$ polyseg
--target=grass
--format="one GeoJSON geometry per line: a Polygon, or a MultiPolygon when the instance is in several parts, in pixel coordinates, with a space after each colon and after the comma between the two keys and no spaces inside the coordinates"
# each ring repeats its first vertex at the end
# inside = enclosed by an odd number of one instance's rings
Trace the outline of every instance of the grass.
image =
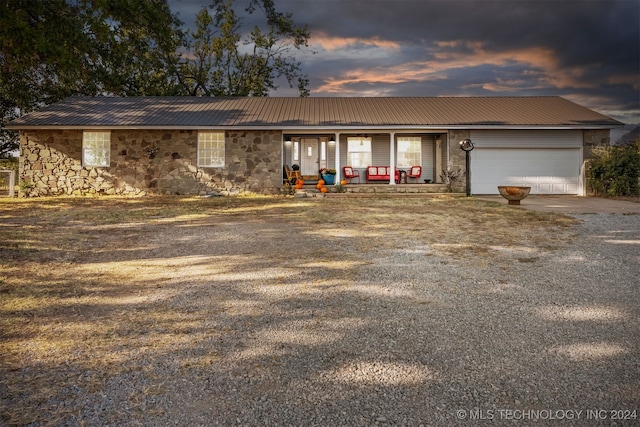
{"type": "MultiPolygon", "coordinates": [[[[426,255],[485,265],[494,261],[496,252],[513,251],[513,261],[529,263],[571,238],[572,218],[550,213],[534,212],[470,198],[353,198],[297,199],[277,197],[231,198],[150,197],[139,199],[115,198],[55,198],[0,200],[0,352],[4,360],[0,368],[0,423],[25,424],[47,420],[69,421],[71,409],[55,402],[77,389],[84,393],[102,393],[107,379],[133,368],[126,361],[141,358],[153,359],[176,348],[184,348],[206,332],[207,339],[224,336],[259,321],[257,302],[237,306],[247,288],[243,273],[260,270],[265,286],[291,286],[286,270],[295,265],[310,273],[300,282],[298,291],[311,293],[357,275],[357,267],[368,263],[375,251],[424,248],[426,255]],[[203,306],[197,296],[211,287],[220,287],[219,298],[203,306]],[[215,316],[227,316],[231,325],[219,328],[204,326],[215,316]]],[[[180,365],[191,371],[224,358],[213,350],[200,358],[179,360],[180,365]]],[[[143,394],[163,393],[160,379],[157,384],[139,391],[143,394]]],[[[132,396],[133,403],[144,396],[132,396]]]]}

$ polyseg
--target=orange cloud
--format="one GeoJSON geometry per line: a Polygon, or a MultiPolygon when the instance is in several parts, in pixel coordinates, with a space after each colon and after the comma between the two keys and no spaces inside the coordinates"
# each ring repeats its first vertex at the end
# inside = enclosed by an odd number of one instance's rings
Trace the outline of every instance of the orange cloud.
{"type": "Polygon", "coordinates": [[[348,47],[358,45],[357,44],[377,47],[383,49],[399,49],[400,45],[397,43],[392,41],[380,39],[379,37],[367,38],[345,37],[334,37],[320,32],[318,35],[314,34],[310,44],[314,45],[318,45],[324,49],[329,51],[347,48],[348,47]]]}
{"type": "MultiPolygon", "coordinates": [[[[415,67],[421,63],[408,63],[400,65],[387,67],[378,67],[374,69],[359,69],[351,70],[342,76],[327,80],[324,85],[320,86],[316,91],[327,93],[354,93],[363,94],[363,90],[360,86],[357,91],[350,89],[350,86],[358,83],[379,84],[396,84],[413,81],[422,81],[428,78],[432,79],[445,78],[440,76],[433,76],[429,70],[415,67]]],[[[365,96],[383,96],[386,91],[377,89],[364,92],[365,96]]]]}
{"type": "Polygon", "coordinates": [[[458,40],[436,42],[439,49],[432,53],[433,60],[409,62],[388,67],[378,67],[374,69],[361,69],[351,70],[344,75],[333,78],[317,89],[321,92],[334,93],[356,92],[350,90],[349,86],[355,83],[368,83],[372,84],[383,83],[391,84],[412,81],[424,81],[436,79],[446,79],[449,71],[456,69],[470,68],[485,65],[500,67],[516,64],[526,67],[522,75],[531,77],[527,79],[503,79],[481,85],[484,89],[497,92],[519,88],[542,88],[546,87],[565,88],[582,88],[594,86],[581,80],[585,70],[577,67],[571,68],[562,67],[554,51],[544,47],[534,47],[526,49],[503,51],[493,51],[486,49],[482,43],[458,40]]]}
{"type": "MultiPolygon", "coordinates": [[[[477,42],[454,42],[447,47],[456,47],[464,44],[470,52],[439,52],[435,54],[443,69],[460,68],[487,65],[504,66],[515,63],[530,67],[534,70],[543,86],[545,85],[557,88],[578,87],[593,87],[580,79],[584,74],[585,70],[578,67],[571,68],[561,67],[555,52],[551,49],[543,47],[533,47],[526,49],[502,51],[501,52],[486,50],[482,44],[477,42]]],[[[525,73],[531,75],[534,71],[526,69],[525,73]]],[[[486,88],[490,90],[490,85],[486,88]]]]}

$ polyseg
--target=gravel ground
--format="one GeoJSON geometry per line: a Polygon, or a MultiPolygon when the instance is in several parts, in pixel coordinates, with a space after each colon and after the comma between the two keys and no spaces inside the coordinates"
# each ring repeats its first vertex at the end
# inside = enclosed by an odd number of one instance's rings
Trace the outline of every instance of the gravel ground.
{"type": "Polygon", "coordinates": [[[139,332],[137,348],[126,347],[112,355],[116,372],[94,389],[86,386],[91,371],[74,362],[59,368],[82,386],[70,386],[49,399],[47,407],[56,407],[61,419],[48,420],[55,425],[165,425],[329,426],[514,424],[571,425],[640,425],[640,310],[638,284],[640,273],[640,215],[576,215],[581,222],[571,230],[575,235],[551,250],[516,247],[493,248],[489,256],[447,256],[436,248],[407,241],[388,247],[370,247],[366,254],[345,229],[323,230],[335,244],[315,249],[317,256],[297,259],[295,249],[309,239],[309,230],[268,228],[230,222],[215,226],[216,247],[207,236],[193,234],[186,228],[148,238],[147,259],[164,266],[168,274],[156,291],[142,293],[137,303],[180,314],[170,321],[149,319],[146,331],[139,332]],[[168,251],[153,253],[163,239],[175,239],[179,233],[192,248],[192,256],[174,256],[168,251]],[[151,337],[180,326],[184,335],[168,348],[157,349],[151,337]],[[282,253],[279,264],[259,256],[264,250],[282,253]],[[226,256],[222,266],[212,253],[226,256]],[[209,278],[203,287],[202,274],[209,278]]]}

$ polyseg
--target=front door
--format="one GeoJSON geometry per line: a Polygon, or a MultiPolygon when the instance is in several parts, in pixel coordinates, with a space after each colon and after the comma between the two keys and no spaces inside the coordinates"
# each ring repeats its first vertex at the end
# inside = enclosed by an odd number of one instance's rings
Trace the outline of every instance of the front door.
{"type": "Polygon", "coordinates": [[[301,175],[312,175],[317,176],[319,169],[319,153],[318,149],[319,145],[319,140],[316,138],[302,138],[301,143],[301,175]]]}

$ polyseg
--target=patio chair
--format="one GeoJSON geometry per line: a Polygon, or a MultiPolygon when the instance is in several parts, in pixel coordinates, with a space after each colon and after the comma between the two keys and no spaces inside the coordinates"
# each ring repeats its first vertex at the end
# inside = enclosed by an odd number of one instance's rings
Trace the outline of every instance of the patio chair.
{"type": "Polygon", "coordinates": [[[360,176],[359,171],[350,166],[344,166],[343,169],[343,174],[345,179],[349,180],[349,183],[352,183],[352,179],[357,178],[359,184],[360,182],[360,176]]]}
{"type": "Polygon", "coordinates": [[[407,179],[412,178],[415,180],[415,183],[418,183],[418,178],[420,178],[422,170],[422,166],[412,166],[408,172],[407,171],[406,177],[407,179]]]}

